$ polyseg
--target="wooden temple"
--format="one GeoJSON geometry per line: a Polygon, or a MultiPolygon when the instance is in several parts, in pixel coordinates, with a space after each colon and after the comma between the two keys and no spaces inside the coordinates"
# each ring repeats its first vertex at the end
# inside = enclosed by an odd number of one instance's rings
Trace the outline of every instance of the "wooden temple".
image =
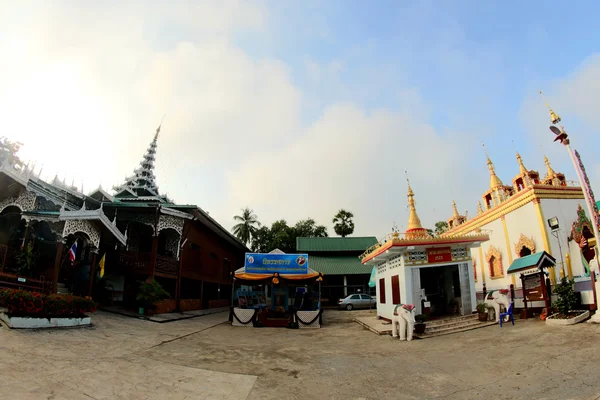
{"type": "Polygon", "coordinates": [[[10,152],[0,152],[0,287],[18,287],[49,292],[69,292],[80,295],[93,295],[94,276],[99,281],[98,262],[104,257],[104,280],[110,283],[111,301],[128,304],[135,302],[137,288],[140,282],[156,279],[170,294],[173,300],[173,308],[192,309],[227,306],[231,291],[231,273],[243,265],[246,247],[198,206],[177,204],[159,192],[154,171],[157,143],[160,131],[159,126],[140,164],[129,177],[110,194],[101,187],[88,194],[56,177],[48,183],[10,152]],[[29,251],[36,260],[28,269],[23,263],[23,253],[29,251]],[[71,263],[67,254],[77,241],[75,262],[71,263]]]}

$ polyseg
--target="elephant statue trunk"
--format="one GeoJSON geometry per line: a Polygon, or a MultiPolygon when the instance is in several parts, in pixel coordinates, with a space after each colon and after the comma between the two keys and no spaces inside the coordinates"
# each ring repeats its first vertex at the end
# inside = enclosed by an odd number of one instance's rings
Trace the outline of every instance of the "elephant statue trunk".
{"type": "Polygon", "coordinates": [[[409,304],[400,304],[395,306],[392,322],[392,337],[396,338],[399,336],[400,340],[404,340],[411,341],[413,338],[413,334],[415,322],[415,305],[409,304]]]}

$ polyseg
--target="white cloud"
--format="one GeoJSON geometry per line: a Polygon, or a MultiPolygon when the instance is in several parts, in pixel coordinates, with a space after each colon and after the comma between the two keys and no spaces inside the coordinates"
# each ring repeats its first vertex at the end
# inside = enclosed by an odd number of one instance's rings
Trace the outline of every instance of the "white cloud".
{"type": "MultiPolygon", "coordinates": [[[[577,68],[567,75],[541,84],[545,96],[550,105],[561,117],[566,130],[570,135],[572,147],[577,150],[586,166],[586,170],[592,186],[597,192],[600,185],[600,166],[596,150],[600,144],[600,138],[597,134],[600,130],[600,120],[597,116],[597,106],[600,93],[600,82],[597,78],[600,74],[600,54],[593,54],[581,63],[577,68]]],[[[528,132],[533,145],[541,146],[550,159],[555,170],[559,170],[566,174],[567,179],[576,181],[577,177],[572,163],[566,150],[560,144],[553,142],[554,136],[549,130],[550,121],[549,112],[539,94],[532,89],[524,101],[521,108],[521,117],[528,132]]]]}
{"type": "MultiPolygon", "coordinates": [[[[3,6],[0,19],[0,52],[8,61],[0,64],[0,107],[3,111],[3,134],[25,142],[24,156],[45,163],[45,172],[86,181],[87,190],[101,182],[106,188],[118,183],[136,167],[163,113],[167,114],[159,143],[157,172],[160,188],[181,203],[194,203],[208,209],[224,226],[229,227],[234,214],[243,206],[252,206],[265,224],[284,217],[289,223],[308,216],[331,227],[331,218],[340,207],[354,211],[357,233],[381,236],[390,231],[393,222],[405,227],[407,219],[405,169],[410,175],[421,220],[428,226],[451,215],[451,201],[454,197],[460,208],[474,210],[478,198],[488,179],[482,161],[476,171],[471,169],[471,151],[480,152],[477,139],[467,133],[437,132],[427,121],[428,110],[415,87],[398,92],[399,109],[364,110],[352,103],[329,103],[314,121],[303,121],[300,114],[310,101],[292,80],[288,65],[274,58],[254,59],[233,43],[234,32],[268,29],[269,15],[260,3],[212,2],[127,3],[113,7],[104,2],[80,9],[56,6],[29,11],[23,4],[3,6]]],[[[345,65],[339,60],[324,65],[308,64],[315,78],[336,77],[345,65]]],[[[365,82],[365,94],[371,82],[365,82]]]]}
{"type": "Polygon", "coordinates": [[[459,177],[468,173],[466,155],[471,147],[468,143],[472,141],[465,135],[440,136],[431,126],[408,115],[387,110],[378,110],[368,114],[351,104],[330,106],[321,118],[308,128],[295,143],[277,153],[256,152],[240,169],[229,174],[230,206],[250,204],[267,222],[284,216],[291,222],[310,216],[330,226],[330,220],[340,207],[354,211],[357,234],[382,235],[390,231],[394,220],[401,227],[407,225],[405,169],[409,171],[423,223],[431,226],[436,219],[451,215],[451,199],[452,187],[457,186],[458,201],[472,201],[476,193],[460,193],[463,189],[459,177]],[[430,212],[437,207],[438,213],[430,212]]]}

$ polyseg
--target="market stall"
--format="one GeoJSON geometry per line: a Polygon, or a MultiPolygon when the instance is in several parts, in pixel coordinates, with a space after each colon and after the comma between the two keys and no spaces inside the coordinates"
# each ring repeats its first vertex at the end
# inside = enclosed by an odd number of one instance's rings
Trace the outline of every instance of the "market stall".
{"type": "Polygon", "coordinates": [[[263,327],[320,328],[322,312],[320,302],[320,294],[322,274],[309,268],[308,254],[273,254],[247,253],[245,259],[245,266],[234,272],[234,278],[231,305],[230,320],[233,326],[263,327]]]}

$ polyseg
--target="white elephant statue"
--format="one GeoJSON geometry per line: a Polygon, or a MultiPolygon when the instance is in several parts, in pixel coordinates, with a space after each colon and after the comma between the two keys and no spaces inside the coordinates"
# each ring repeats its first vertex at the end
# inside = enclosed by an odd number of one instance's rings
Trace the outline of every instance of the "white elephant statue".
{"type": "Polygon", "coordinates": [[[501,311],[501,306],[504,306],[504,310],[508,310],[511,302],[510,298],[508,296],[508,290],[494,290],[489,292],[486,296],[485,300],[485,304],[488,311],[493,310],[495,314],[494,315],[494,320],[499,323],[499,318],[501,311]]]}
{"type": "Polygon", "coordinates": [[[411,341],[413,338],[413,334],[415,322],[415,305],[409,304],[401,304],[395,306],[392,322],[392,337],[396,338],[399,336],[401,340],[411,341]]]}

